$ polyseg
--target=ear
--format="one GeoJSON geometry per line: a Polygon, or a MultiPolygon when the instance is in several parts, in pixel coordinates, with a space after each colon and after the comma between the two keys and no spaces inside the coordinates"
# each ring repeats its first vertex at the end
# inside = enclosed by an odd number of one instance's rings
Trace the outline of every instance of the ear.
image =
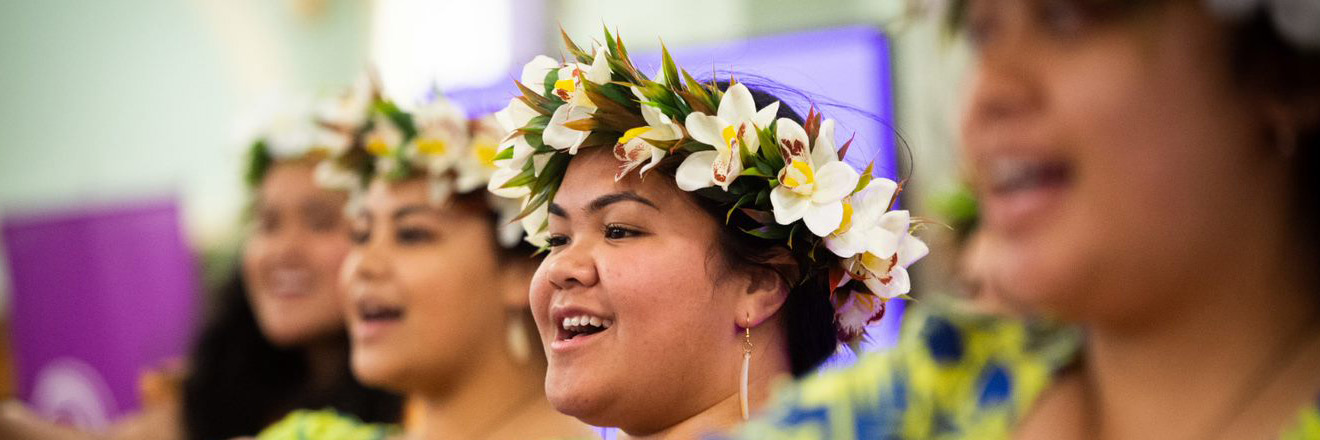
{"type": "Polygon", "coordinates": [[[529,290],[532,279],[539,265],[541,258],[526,257],[500,258],[501,269],[499,273],[498,289],[500,289],[501,299],[506,307],[512,309],[525,309],[530,306],[529,297],[529,290]]]}
{"type": "Polygon", "coordinates": [[[740,327],[755,327],[774,316],[785,303],[791,287],[779,272],[790,273],[798,267],[790,253],[785,249],[765,264],[748,272],[748,280],[746,292],[739,298],[735,311],[734,321],[740,327]],[[778,272],[773,268],[780,268],[778,272]]]}

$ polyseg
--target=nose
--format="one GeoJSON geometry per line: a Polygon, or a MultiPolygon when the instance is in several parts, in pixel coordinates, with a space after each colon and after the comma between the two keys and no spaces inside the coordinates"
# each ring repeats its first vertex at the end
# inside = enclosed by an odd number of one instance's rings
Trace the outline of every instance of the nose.
{"type": "Polygon", "coordinates": [[[1042,97],[1032,67],[1034,60],[1030,59],[1030,55],[1013,51],[1008,44],[994,44],[982,49],[978,57],[978,64],[974,69],[971,92],[964,120],[964,135],[972,135],[1000,124],[1022,118],[1039,109],[1042,103],[1042,97]]]}
{"type": "Polygon", "coordinates": [[[353,247],[345,261],[342,271],[344,285],[368,282],[377,282],[388,277],[390,273],[390,265],[389,252],[384,249],[385,245],[379,237],[381,233],[375,233],[370,240],[353,247]]]}
{"type": "Polygon", "coordinates": [[[546,275],[550,283],[557,289],[564,290],[580,287],[588,287],[596,285],[599,281],[599,277],[591,247],[586,243],[574,243],[563,246],[560,251],[548,256],[544,262],[546,275]]]}

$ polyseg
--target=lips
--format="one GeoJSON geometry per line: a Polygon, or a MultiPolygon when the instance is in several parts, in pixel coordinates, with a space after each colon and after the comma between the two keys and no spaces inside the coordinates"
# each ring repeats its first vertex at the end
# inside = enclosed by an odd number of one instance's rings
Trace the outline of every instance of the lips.
{"type": "Polygon", "coordinates": [[[550,344],[552,352],[564,352],[587,344],[597,339],[603,334],[608,332],[616,325],[613,318],[602,313],[574,307],[566,307],[554,310],[551,314],[555,327],[554,339],[550,344]]]}
{"type": "Polygon", "coordinates": [[[1067,160],[1039,155],[1017,155],[993,158],[985,161],[981,169],[986,223],[988,227],[1004,232],[1017,232],[1047,216],[1072,187],[1075,179],[1074,165],[1067,160]]]}
{"type": "Polygon", "coordinates": [[[353,331],[356,340],[363,342],[368,342],[377,338],[388,329],[401,322],[406,315],[406,309],[401,305],[368,295],[359,295],[353,311],[355,320],[353,331]]]}
{"type": "Polygon", "coordinates": [[[312,292],[312,274],[307,269],[293,268],[277,268],[266,272],[265,279],[271,293],[276,296],[281,297],[292,297],[305,295],[312,292]]]}

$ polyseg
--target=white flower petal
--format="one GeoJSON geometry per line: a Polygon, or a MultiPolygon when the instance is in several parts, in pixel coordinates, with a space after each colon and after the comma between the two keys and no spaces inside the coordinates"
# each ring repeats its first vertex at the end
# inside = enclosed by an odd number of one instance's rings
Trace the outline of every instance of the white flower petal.
{"type": "Polygon", "coordinates": [[[641,168],[639,174],[644,177],[647,171],[658,165],[663,158],[667,155],[667,151],[665,149],[650,147],[651,157],[649,163],[641,168]]]}
{"type": "Polygon", "coordinates": [[[838,161],[838,154],[834,136],[835,132],[835,121],[831,119],[827,119],[822,122],[818,132],[817,138],[812,151],[812,159],[815,166],[819,167],[831,162],[838,161]]]}
{"type": "Polygon", "coordinates": [[[526,126],[531,119],[540,115],[519,98],[510,99],[509,105],[494,114],[499,124],[501,129],[506,132],[511,132],[526,126]]]}
{"type": "Polygon", "coordinates": [[[907,267],[924,257],[929,253],[929,247],[922,241],[916,237],[909,234],[902,237],[897,254],[899,267],[907,267]]]}
{"type": "Polygon", "coordinates": [[[781,185],[774,188],[770,194],[772,209],[776,222],[782,225],[788,225],[803,218],[811,206],[810,200],[804,197],[799,196],[786,187],[781,185]]]}
{"type": "Polygon", "coordinates": [[[723,128],[729,124],[717,117],[697,112],[692,112],[686,118],[685,125],[692,138],[702,143],[713,146],[717,149],[726,149],[728,148],[723,139],[722,132],[723,128]]]}
{"type": "Polygon", "coordinates": [[[487,186],[488,191],[498,196],[508,198],[519,198],[527,196],[530,192],[529,188],[525,186],[521,186],[512,188],[502,188],[503,185],[521,173],[521,169],[505,168],[499,168],[491,175],[490,180],[487,186]]]}
{"type": "Polygon", "coordinates": [[[578,148],[589,134],[589,132],[570,129],[564,126],[565,123],[586,118],[592,115],[592,109],[579,106],[567,105],[561,105],[555,112],[544,131],[542,137],[544,143],[560,150],[568,150],[570,154],[576,154],[578,148]]]}
{"type": "Polygon", "coordinates": [[[748,88],[739,82],[729,87],[724,93],[719,104],[716,116],[728,122],[732,125],[742,121],[751,121],[756,114],[754,99],[748,88]]]}
{"type": "Polygon", "coordinates": [[[759,128],[764,128],[768,127],[777,115],[780,103],[777,101],[768,105],[764,108],[754,114],[750,120],[759,128]]]}
{"type": "Polygon", "coordinates": [[[685,191],[693,191],[714,185],[712,168],[717,152],[713,151],[700,151],[689,155],[678,168],[675,174],[675,180],[679,188],[685,191]]]}
{"type": "Polygon", "coordinates": [[[592,64],[583,71],[586,80],[596,84],[604,84],[609,82],[611,78],[611,71],[608,63],[607,54],[607,48],[603,47],[597,47],[592,64]]]}
{"type": "Polygon", "coordinates": [[[538,55],[525,65],[521,74],[520,80],[525,86],[538,93],[544,93],[545,87],[544,80],[549,71],[560,67],[560,63],[554,59],[544,55],[538,55]]]}
{"type": "Polygon", "coordinates": [[[791,119],[781,118],[777,122],[776,136],[781,151],[786,163],[796,159],[805,161],[808,157],[809,141],[806,133],[803,127],[791,119]]]}
{"type": "Polygon", "coordinates": [[[821,204],[811,203],[811,207],[804,213],[803,219],[810,231],[814,234],[821,237],[827,236],[840,227],[843,217],[843,207],[841,202],[836,201],[831,203],[821,204]]]}
{"type": "Polygon", "coordinates": [[[851,194],[856,187],[859,179],[858,173],[845,163],[836,161],[827,164],[816,171],[815,176],[815,188],[812,194],[812,201],[818,204],[838,201],[851,194]]]}

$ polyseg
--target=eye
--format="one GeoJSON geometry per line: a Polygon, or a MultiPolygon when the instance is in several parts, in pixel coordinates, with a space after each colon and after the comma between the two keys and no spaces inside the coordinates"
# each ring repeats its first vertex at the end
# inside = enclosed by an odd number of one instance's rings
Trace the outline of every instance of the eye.
{"type": "Polygon", "coordinates": [[[612,240],[618,240],[630,237],[634,237],[642,234],[638,231],[621,225],[614,224],[606,225],[604,233],[606,238],[612,240]]]}
{"type": "Polygon", "coordinates": [[[370,239],[370,232],[369,228],[352,228],[350,232],[350,238],[351,242],[357,245],[361,245],[367,243],[370,239]]]}
{"type": "Polygon", "coordinates": [[[402,244],[420,244],[433,242],[437,238],[437,234],[425,228],[413,227],[401,227],[396,232],[396,240],[402,244]]]}
{"type": "Polygon", "coordinates": [[[559,234],[553,234],[548,237],[546,241],[548,247],[553,248],[562,246],[567,245],[569,240],[567,236],[559,234]]]}

